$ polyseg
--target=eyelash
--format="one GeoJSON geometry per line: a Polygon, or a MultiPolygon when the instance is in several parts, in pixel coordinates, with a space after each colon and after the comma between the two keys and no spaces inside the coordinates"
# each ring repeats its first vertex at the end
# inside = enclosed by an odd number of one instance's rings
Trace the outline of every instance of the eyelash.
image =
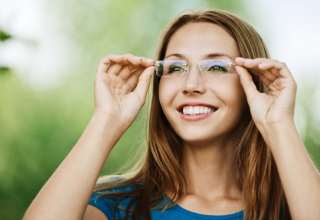
{"type": "Polygon", "coordinates": [[[184,69],[183,68],[179,66],[173,65],[169,67],[169,73],[171,73],[175,71],[177,70],[174,68],[178,68],[180,70],[184,69]]]}
{"type": "Polygon", "coordinates": [[[214,68],[214,70],[219,70],[217,71],[222,70],[223,72],[227,72],[227,70],[224,66],[218,65],[214,65],[208,68],[208,72],[209,70],[210,72],[211,68],[214,68]]]}

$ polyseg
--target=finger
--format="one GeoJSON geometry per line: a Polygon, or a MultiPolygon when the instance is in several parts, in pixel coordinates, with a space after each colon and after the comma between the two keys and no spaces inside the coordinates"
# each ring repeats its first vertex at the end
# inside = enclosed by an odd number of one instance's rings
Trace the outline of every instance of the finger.
{"type": "Polygon", "coordinates": [[[236,64],[244,66],[247,68],[252,68],[257,67],[257,65],[266,60],[265,58],[261,58],[251,59],[247,58],[237,57],[235,60],[236,64]]]}
{"type": "Polygon", "coordinates": [[[245,67],[253,69],[253,74],[258,75],[261,80],[267,85],[278,78],[280,75],[278,68],[275,64],[276,62],[275,60],[264,58],[251,59],[247,59],[239,58],[241,59],[237,59],[238,63],[242,63],[245,67]]]}
{"type": "Polygon", "coordinates": [[[254,70],[252,73],[259,76],[261,75],[265,75],[268,79],[272,80],[276,78],[276,77],[280,75],[279,73],[274,74],[267,70],[270,68],[263,68],[265,69],[259,68],[264,64],[273,62],[271,60],[264,58],[251,59],[247,59],[239,58],[241,59],[236,59],[238,64],[244,66],[245,68],[249,68],[254,70]]]}
{"type": "Polygon", "coordinates": [[[280,75],[286,78],[288,78],[292,80],[293,82],[294,80],[294,78],[287,66],[286,63],[278,62],[279,61],[275,62],[275,65],[279,70],[280,75]]]}
{"type": "Polygon", "coordinates": [[[248,71],[244,68],[241,66],[236,65],[235,68],[240,77],[240,81],[241,83],[245,93],[249,101],[250,100],[254,97],[254,96],[258,94],[259,92],[256,87],[256,86],[253,81],[252,77],[248,71]]]}
{"type": "Polygon", "coordinates": [[[268,79],[266,76],[262,75],[261,74],[260,79],[265,85],[269,86],[273,81],[273,80],[268,79]]]}
{"type": "Polygon", "coordinates": [[[126,80],[130,74],[130,70],[128,66],[129,65],[125,66],[121,69],[121,70],[118,75],[121,79],[126,80]]]}
{"type": "Polygon", "coordinates": [[[96,76],[96,78],[101,80],[102,79],[103,79],[105,74],[107,73],[107,69],[109,68],[110,64],[108,64],[104,63],[104,59],[101,59],[98,65],[96,76]]]}
{"type": "Polygon", "coordinates": [[[146,67],[153,66],[155,61],[153,59],[147,58],[142,58],[141,60],[141,64],[146,67]]]}
{"type": "Polygon", "coordinates": [[[270,93],[274,95],[275,94],[276,94],[281,91],[281,87],[280,89],[279,86],[275,83],[271,83],[269,86],[270,90],[271,89],[270,93]]]}
{"type": "Polygon", "coordinates": [[[110,54],[108,55],[107,56],[103,58],[103,62],[106,64],[109,64],[113,62],[113,63],[117,63],[121,61],[123,58],[124,57],[120,55],[110,54]]]}
{"type": "Polygon", "coordinates": [[[284,87],[283,82],[283,78],[278,78],[280,79],[275,80],[271,85],[278,90],[282,90],[284,87]]]}
{"type": "Polygon", "coordinates": [[[259,64],[259,68],[261,65],[261,68],[265,69],[269,69],[270,71],[268,72],[272,74],[275,76],[280,76],[293,79],[293,77],[290,72],[286,64],[278,61],[276,60],[270,59],[263,63],[259,64]]]}
{"type": "Polygon", "coordinates": [[[134,65],[139,65],[143,67],[148,67],[153,65],[154,64],[154,60],[149,58],[142,57],[132,56],[134,57],[129,57],[128,60],[130,62],[134,65]]]}
{"type": "Polygon", "coordinates": [[[128,65],[123,68],[121,70],[118,76],[122,78],[123,80],[127,80],[132,74],[137,74],[137,72],[141,71],[141,68],[135,67],[137,68],[132,68],[131,65],[128,65]]]}
{"type": "Polygon", "coordinates": [[[127,88],[128,86],[128,91],[130,91],[130,92],[134,90],[136,87],[139,79],[139,75],[138,74],[134,74],[132,75],[127,79],[126,84],[128,85],[127,88]]]}
{"type": "Polygon", "coordinates": [[[261,58],[251,59],[239,57],[238,56],[235,60],[236,63],[245,67],[249,68],[253,68],[260,69],[259,67],[260,65],[266,69],[270,69],[270,68],[274,69],[269,73],[275,74],[274,75],[286,77],[293,79],[293,77],[288,69],[286,64],[273,59],[267,58],[261,58]],[[266,64],[261,65],[263,64],[261,63],[265,63],[266,64]]]}
{"type": "MultiPolygon", "coordinates": [[[[125,65],[130,64],[129,58],[131,60],[137,59],[135,60],[139,61],[136,56],[133,55],[129,53],[128,54],[118,55],[112,55],[114,54],[109,55],[104,58],[104,61],[106,64],[111,63],[116,63],[123,64],[125,65]]],[[[138,61],[136,64],[134,62],[134,60],[132,64],[136,65],[139,65],[138,61]]]]}
{"type": "Polygon", "coordinates": [[[277,66],[273,61],[267,61],[267,62],[259,64],[259,68],[263,70],[264,70],[265,74],[264,74],[269,80],[274,81],[279,78],[281,77],[280,70],[277,66]]]}
{"type": "Polygon", "coordinates": [[[129,55],[128,57],[127,55],[128,66],[128,70],[130,71],[125,71],[122,73],[120,73],[120,77],[121,75],[123,79],[127,79],[131,76],[129,75],[135,74],[138,72],[140,72],[147,67],[155,65],[154,64],[154,60],[153,60],[149,58],[139,57],[131,55],[129,55]],[[130,65],[131,64],[133,65],[130,65]]]}
{"type": "Polygon", "coordinates": [[[134,66],[139,66],[141,62],[141,58],[136,56],[135,56],[131,55],[133,56],[128,56],[127,59],[128,64],[130,65],[130,64],[134,66]]]}
{"type": "Polygon", "coordinates": [[[139,75],[138,83],[134,91],[134,92],[138,93],[137,94],[140,98],[143,103],[146,97],[147,91],[148,90],[151,78],[154,72],[154,66],[152,66],[147,68],[146,68],[140,76],[139,75]]]}
{"type": "Polygon", "coordinates": [[[275,64],[276,63],[270,60],[267,61],[259,64],[259,68],[263,70],[267,70],[273,68],[279,69],[278,68],[275,64]]]}
{"type": "Polygon", "coordinates": [[[121,59],[121,64],[126,65],[121,71],[119,74],[119,75],[122,79],[127,80],[130,76],[132,74],[136,73],[137,71],[141,71],[141,58],[133,55],[131,54],[126,54],[125,56],[124,54],[122,61],[121,59]]]}
{"type": "Polygon", "coordinates": [[[260,77],[262,76],[260,75],[268,75],[267,78],[271,80],[273,79],[273,77],[272,75],[270,76],[271,73],[268,73],[268,71],[266,71],[259,69],[259,66],[261,62],[265,62],[267,60],[263,58],[254,59],[250,59],[239,57],[238,56],[235,60],[236,64],[239,65],[240,65],[246,68],[251,69],[251,73],[256,75],[260,77]]]}
{"type": "Polygon", "coordinates": [[[135,56],[131,54],[125,54],[124,56],[123,54],[123,59],[120,61],[124,64],[128,64],[137,65],[145,66],[145,67],[153,65],[154,61],[152,59],[143,57],[135,56]]]}
{"type": "Polygon", "coordinates": [[[262,77],[267,79],[272,82],[273,81],[280,77],[280,75],[279,74],[275,75],[276,74],[271,73],[271,70],[262,70],[264,71],[259,70],[261,71],[257,74],[255,75],[257,75],[261,78],[262,77]]]}
{"type": "Polygon", "coordinates": [[[116,75],[115,76],[119,74],[120,70],[124,67],[122,65],[115,63],[116,64],[111,64],[107,70],[107,73],[112,75],[116,75]]]}

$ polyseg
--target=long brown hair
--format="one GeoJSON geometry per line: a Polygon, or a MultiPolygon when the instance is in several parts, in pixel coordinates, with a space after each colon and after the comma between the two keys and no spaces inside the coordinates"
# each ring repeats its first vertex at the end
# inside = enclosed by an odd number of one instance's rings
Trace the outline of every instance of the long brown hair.
{"type": "MultiPolygon", "coordinates": [[[[160,105],[158,92],[160,79],[154,76],[152,87],[152,96],[147,139],[147,146],[145,154],[141,159],[137,170],[132,174],[123,180],[110,182],[106,181],[96,185],[95,191],[133,183],[141,183],[142,187],[138,187],[131,192],[117,193],[118,196],[126,196],[130,195],[136,198],[133,211],[131,212],[133,219],[150,219],[149,213],[152,207],[157,204],[164,192],[168,191],[173,192],[172,201],[175,202],[185,194],[187,184],[184,173],[181,168],[182,141],[173,130],[163,112],[160,105]]],[[[291,219],[287,203],[273,156],[255,125],[247,108],[246,112],[239,123],[237,129],[240,134],[239,142],[235,148],[234,155],[234,164],[237,177],[237,183],[242,191],[244,198],[244,218],[247,220],[257,220],[270,219],[277,220],[281,218],[285,215],[287,219],[291,219]]],[[[238,47],[240,56],[250,58],[269,57],[267,49],[262,39],[253,27],[236,16],[228,12],[219,10],[207,10],[205,11],[187,11],[180,15],[167,27],[162,36],[157,53],[156,59],[160,60],[164,58],[168,43],[175,32],[184,25],[191,22],[208,22],[218,25],[228,32],[234,39],[238,47]]],[[[252,75],[258,90],[263,91],[266,89],[258,78],[254,75],[252,75]]],[[[126,215],[129,216],[129,210],[126,215]]]]}

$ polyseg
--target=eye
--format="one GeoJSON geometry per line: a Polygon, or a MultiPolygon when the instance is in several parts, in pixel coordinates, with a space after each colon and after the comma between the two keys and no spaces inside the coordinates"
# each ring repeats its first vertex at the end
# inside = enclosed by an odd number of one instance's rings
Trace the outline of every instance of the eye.
{"type": "Polygon", "coordinates": [[[215,64],[210,66],[209,66],[207,70],[207,71],[212,72],[228,72],[227,68],[226,67],[222,65],[215,64]]]}
{"type": "Polygon", "coordinates": [[[209,59],[207,60],[202,60],[199,64],[200,69],[204,72],[215,74],[220,74],[231,73],[231,65],[232,67],[231,61],[229,61],[221,59],[209,59]]]}
{"type": "Polygon", "coordinates": [[[169,75],[171,73],[183,72],[184,70],[183,66],[176,64],[171,64],[169,67],[168,71],[169,75]]]}

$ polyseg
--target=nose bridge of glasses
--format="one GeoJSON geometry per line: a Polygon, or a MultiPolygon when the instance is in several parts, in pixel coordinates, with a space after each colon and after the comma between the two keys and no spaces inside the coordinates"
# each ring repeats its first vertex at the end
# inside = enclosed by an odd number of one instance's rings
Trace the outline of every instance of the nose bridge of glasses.
{"type": "Polygon", "coordinates": [[[187,71],[183,80],[184,89],[187,91],[192,91],[190,92],[199,91],[203,91],[204,86],[203,84],[204,82],[202,74],[202,71],[198,64],[196,65],[188,65],[187,71]]]}
{"type": "Polygon", "coordinates": [[[202,69],[199,62],[197,63],[195,64],[197,65],[195,65],[191,63],[187,63],[185,71],[185,72],[189,73],[186,75],[192,75],[190,74],[194,75],[192,74],[200,75],[198,74],[202,72],[202,69]]]}
{"type": "Polygon", "coordinates": [[[202,78],[202,73],[204,72],[204,68],[201,66],[201,62],[198,62],[194,64],[186,61],[182,61],[180,65],[182,66],[184,74],[181,74],[182,77],[183,75],[185,79],[189,81],[191,77],[192,80],[196,79],[200,80],[197,78],[202,78]]]}

